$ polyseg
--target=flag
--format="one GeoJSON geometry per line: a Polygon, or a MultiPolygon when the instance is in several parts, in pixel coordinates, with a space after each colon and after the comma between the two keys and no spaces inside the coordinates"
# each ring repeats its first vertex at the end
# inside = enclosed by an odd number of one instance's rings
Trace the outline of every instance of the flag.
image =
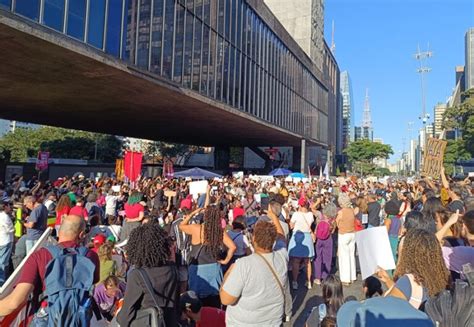
{"type": "Polygon", "coordinates": [[[117,179],[119,180],[123,180],[124,174],[124,159],[116,159],[115,174],[117,179]]]}
{"type": "Polygon", "coordinates": [[[44,152],[40,151],[39,150],[38,155],[36,162],[36,170],[39,171],[43,171],[48,169],[49,156],[49,152],[44,152]]]}
{"type": "Polygon", "coordinates": [[[324,172],[325,179],[329,181],[329,173],[328,162],[326,162],[324,170],[323,174],[324,172]]]}
{"type": "Polygon", "coordinates": [[[323,175],[322,166],[320,166],[320,170],[319,179],[321,182],[323,179],[323,175]]]}
{"type": "Polygon", "coordinates": [[[127,178],[132,182],[135,182],[138,178],[141,173],[142,159],[143,155],[141,152],[127,151],[126,150],[124,161],[124,173],[127,178]]]}
{"type": "Polygon", "coordinates": [[[166,158],[164,159],[163,160],[163,177],[165,177],[169,179],[173,178],[174,174],[174,166],[172,160],[166,158]]]}

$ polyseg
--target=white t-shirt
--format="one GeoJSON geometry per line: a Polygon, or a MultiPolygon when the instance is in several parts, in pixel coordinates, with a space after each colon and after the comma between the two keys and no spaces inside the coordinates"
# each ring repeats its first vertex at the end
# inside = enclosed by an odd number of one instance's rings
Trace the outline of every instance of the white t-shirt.
{"type": "Polygon", "coordinates": [[[14,227],[11,219],[4,211],[0,212],[0,246],[4,246],[8,244],[13,242],[13,239],[14,227]]]}
{"type": "Polygon", "coordinates": [[[107,195],[105,201],[106,199],[106,215],[112,215],[112,216],[116,215],[116,208],[118,197],[118,196],[111,195],[107,195]]]}
{"type": "MultiPolygon", "coordinates": [[[[264,326],[281,326],[284,309],[284,297],[272,272],[260,256],[255,253],[237,260],[227,278],[223,286],[224,291],[230,295],[239,298],[238,302],[233,305],[228,305],[226,313],[226,327],[239,326],[257,327],[264,326]]],[[[287,282],[288,254],[286,248],[266,254],[262,254],[267,261],[274,269],[284,288],[287,282]]]]}
{"type": "Polygon", "coordinates": [[[313,222],[314,222],[314,218],[312,212],[307,212],[305,213],[303,212],[298,211],[294,213],[293,214],[290,221],[294,225],[293,232],[300,231],[304,233],[308,232],[312,232],[310,228],[313,222]]]}

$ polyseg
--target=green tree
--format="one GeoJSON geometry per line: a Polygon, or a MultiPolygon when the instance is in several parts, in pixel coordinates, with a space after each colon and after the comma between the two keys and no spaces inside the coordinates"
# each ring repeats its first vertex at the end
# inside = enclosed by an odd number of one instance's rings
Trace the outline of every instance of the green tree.
{"type": "Polygon", "coordinates": [[[14,133],[9,133],[0,139],[0,147],[9,152],[12,161],[24,162],[29,157],[35,157],[38,151],[49,151],[51,157],[73,159],[93,160],[95,153],[95,146],[97,141],[97,160],[101,162],[113,162],[118,156],[122,149],[122,142],[114,136],[74,130],[46,126],[36,129],[16,129],[14,133]]]}
{"type": "Polygon", "coordinates": [[[150,159],[161,161],[165,158],[178,160],[174,162],[177,164],[183,164],[186,157],[198,150],[198,147],[190,145],[181,144],[164,142],[160,141],[156,141],[149,143],[144,154],[150,159]]]}
{"type": "Polygon", "coordinates": [[[393,152],[392,148],[390,145],[373,142],[367,139],[363,139],[350,143],[349,146],[345,149],[345,153],[346,153],[352,166],[355,171],[360,172],[364,175],[374,173],[376,168],[373,162],[376,159],[388,159],[393,152]]]}
{"type": "Polygon", "coordinates": [[[465,141],[461,139],[456,140],[448,140],[448,141],[444,156],[444,165],[446,174],[452,175],[454,171],[454,166],[457,160],[466,160],[471,158],[471,154],[466,149],[465,141]]]}

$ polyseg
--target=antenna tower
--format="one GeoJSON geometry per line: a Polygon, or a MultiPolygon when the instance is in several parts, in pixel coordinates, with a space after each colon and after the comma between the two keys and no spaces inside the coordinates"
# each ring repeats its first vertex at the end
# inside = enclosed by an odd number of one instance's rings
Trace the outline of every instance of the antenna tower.
{"type": "Polygon", "coordinates": [[[335,31],[335,27],[334,20],[332,22],[332,26],[331,43],[331,48],[330,48],[333,55],[335,54],[336,47],[335,42],[334,35],[335,31]]]}
{"type": "MultiPolygon", "coordinates": [[[[425,83],[425,79],[424,75],[430,72],[431,68],[425,65],[425,61],[433,56],[433,52],[429,51],[421,52],[419,45],[418,46],[417,52],[418,53],[414,54],[415,59],[419,61],[419,67],[416,72],[419,73],[421,78],[421,85],[422,107],[422,113],[419,118],[420,118],[425,126],[430,117],[430,115],[426,112],[425,83]]],[[[428,48],[429,50],[429,43],[428,48]]]]}

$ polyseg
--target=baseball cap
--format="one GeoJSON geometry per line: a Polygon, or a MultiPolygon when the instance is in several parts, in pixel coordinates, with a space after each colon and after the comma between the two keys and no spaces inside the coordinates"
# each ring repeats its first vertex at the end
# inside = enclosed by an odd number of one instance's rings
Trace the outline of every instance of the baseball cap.
{"type": "Polygon", "coordinates": [[[339,310],[337,314],[337,322],[338,326],[359,326],[376,327],[380,326],[389,327],[401,326],[408,327],[415,327],[433,326],[433,323],[425,313],[416,309],[407,301],[391,296],[386,297],[377,297],[368,299],[362,302],[354,301],[346,302],[339,310]]]}
{"type": "Polygon", "coordinates": [[[189,291],[182,293],[180,296],[180,306],[181,312],[186,311],[184,310],[190,309],[193,313],[197,313],[201,310],[202,304],[200,300],[194,291],[189,291]]]}
{"type": "Polygon", "coordinates": [[[106,238],[103,234],[99,234],[97,235],[93,238],[93,242],[94,246],[100,246],[105,243],[106,239],[106,238]]]}

